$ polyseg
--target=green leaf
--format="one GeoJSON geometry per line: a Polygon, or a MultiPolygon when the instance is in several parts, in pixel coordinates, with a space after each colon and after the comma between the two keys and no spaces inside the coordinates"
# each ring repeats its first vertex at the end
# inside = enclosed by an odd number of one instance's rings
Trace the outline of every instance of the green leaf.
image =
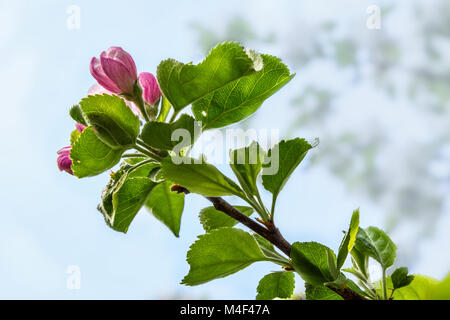
{"type": "Polygon", "coordinates": [[[84,177],[97,175],[111,168],[118,163],[124,150],[115,150],[110,147],[100,140],[94,132],[92,127],[87,127],[82,133],[72,147],[70,154],[70,158],[72,159],[72,168],[74,175],[80,178],[84,177]]]}
{"type": "Polygon", "coordinates": [[[314,242],[296,242],[292,245],[291,252],[291,257],[294,268],[305,281],[313,285],[320,285],[326,282],[332,281],[335,279],[332,275],[328,265],[329,255],[334,255],[331,249],[321,244],[314,242]]]}
{"type": "Polygon", "coordinates": [[[257,183],[257,178],[262,168],[262,163],[264,156],[264,151],[262,150],[257,142],[252,142],[249,146],[244,148],[232,150],[230,152],[230,165],[235,175],[239,181],[244,191],[250,196],[254,196],[258,194],[257,183]]]}
{"type": "Polygon", "coordinates": [[[87,122],[86,121],[79,105],[76,105],[72,106],[69,112],[69,113],[73,120],[86,126],[87,126],[87,122]]]}
{"type": "Polygon", "coordinates": [[[70,145],[74,145],[77,140],[78,140],[81,135],[81,134],[78,130],[74,130],[71,132],[70,139],[70,145]]]}
{"type": "MultiPolygon", "coordinates": [[[[213,230],[224,227],[232,227],[238,223],[238,221],[230,217],[224,213],[215,209],[213,206],[211,206],[201,210],[199,217],[200,217],[200,221],[203,227],[206,232],[210,232],[213,230]]],[[[246,216],[250,216],[253,212],[253,208],[244,206],[233,206],[246,216]]]]}
{"type": "Polygon", "coordinates": [[[82,99],[80,103],[80,107],[89,124],[94,127],[96,134],[101,140],[112,148],[117,149],[121,149],[128,148],[134,145],[136,139],[139,134],[140,126],[139,118],[133,113],[122,98],[112,95],[103,94],[90,96],[82,99]]]}
{"type": "Polygon", "coordinates": [[[305,284],[306,290],[306,299],[309,300],[344,300],[340,295],[334,292],[334,291],[323,285],[319,285],[315,286],[308,283],[305,284]]]}
{"type": "Polygon", "coordinates": [[[355,244],[353,248],[350,253],[351,253],[352,257],[352,263],[355,270],[362,274],[363,277],[367,279],[369,278],[368,263],[369,256],[360,251],[356,248],[356,241],[355,239],[355,244]]]}
{"type": "Polygon", "coordinates": [[[236,195],[242,197],[244,196],[242,191],[238,185],[220,172],[217,168],[210,164],[208,164],[202,160],[202,163],[195,163],[197,160],[190,158],[183,158],[183,163],[175,164],[170,157],[163,159],[162,164],[163,176],[167,179],[186,188],[191,192],[200,194],[206,196],[215,196],[236,195]]]}
{"type": "Polygon", "coordinates": [[[261,279],[257,288],[258,293],[256,297],[257,300],[271,300],[275,298],[279,298],[286,299],[291,297],[294,291],[295,285],[294,274],[291,270],[287,272],[283,271],[271,273],[265,276],[261,279]]]}
{"type": "Polygon", "coordinates": [[[157,80],[162,91],[177,112],[197,100],[204,97],[218,89],[222,88],[229,83],[251,74],[262,69],[263,63],[261,57],[256,54],[251,54],[237,43],[231,42],[225,42],[214,47],[204,61],[197,65],[185,64],[172,59],[165,60],[160,63],[157,69],[157,80]]]}
{"type": "MultiPolygon", "coordinates": [[[[395,290],[392,296],[393,300],[432,300],[439,299],[438,295],[444,292],[444,296],[440,299],[450,299],[450,282],[447,278],[447,283],[445,283],[445,280],[441,282],[433,278],[427,276],[419,275],[415,275],[413,281],[408,285],[395,290]],[[442,292],[441,290],[445,290],[442,292]]],[[[388,293],[388,296],[390,296],[394,287],[391,277],[387,277],[386,281],[388,293]]],[[[381,280],[374,283],[374,286],[380,295],[382,289],[381,280]]]]}
{"type": "Polygon", "coordinates": [[[163,223],[173,232],[176,237],[179,237],[181,218],[184,207],[184,193],[180,193],[172,192],[170,188],[171,184],[168,182],[164,182],[159,184],[152,190],[145,206],[151,211],[153,215],[163,223]]]}
{"type": "Polygon", "coordinates": [[[162,98],[161,107],[158,115],[156,119],[156,121],[163,122],[165,121],[167,117],[171,107],[170,103],[163,95],[162,98]]]}
{"type": "Polygon", "coordinates": [[[144,204],[152,190],[157,184],[150,180],[148,177],[149,172],[159,164],[142,162],[133,164],[132,166],[129,162],[124,162],[119,170],[111,175],[111,180],[104,189],[102,195],[102,201],[98,207],[104,216],[108,225],[115,230],[126,233],[132,221],[141,208],[144,204]]]}
{"type": "Polygon", "coordinates": [[[254,262],[267,260],[258,245],[254,237],[248,233],[240,229],[234,228],[219,228],[209,233],[199,236],[198,239],[190,248],[187,255],[187,261],[190,266],[189,274],[182,280],[182,284],[193,286],[201,284],[218,278],[222,278],[237,272],[245,268],[254,262]]]}
{"type": "Polygon", "coordinates": [[[262,180],[264,188],[273,194],[271,215],[273,215],[275,207],[275,203],[279,193],[282,189],[295,169],[301,162],[312,147],[306,140],[298,138],[292,140],[282,141],[269,150],[267,154],[263,165],[262,180]]]}
{"type": "Polygon", "coordinates": [[[186,114],[182,114],[178,120],[172,123],[168,123],[153,121],[146,123],[142,130],[141,137],[145,143],[154,148],[164,150],[171,150],[181,141],[184,147],[192,145],[197,137],[195,133],[195,119],[186,114]]]}
{"type": "Polygon", "coordinates": [[[402,287],[408,286],[414,279],[414,275],[408,275],[408,268],[406,267],[401,267],[397,269],[391,274],[391,278],[393,286],[394,289],[398,289],[402,287]]]}
{"type": "Polygon", "coordinates": [[[150,193],[157,184],[146,177],[135,177],[129,178],[127,177],[118,189],[114,192],[112,197],[113,209],[113,214],[110,221],[110,224],[113,229],[126,233],[133,219],[145,203],[150,193]]]}
{"type": "Polygon", "coordinates": [[[356,237],[355,246],[357,250],[371,257],[380,263],[383,268],[386,269],[394,264],[396,256],[396,246],[385,232],[375,227],[369,227],[365,229],[361,228],[360,227],[356,237]]]}
{"type": "Polygon", "coordinates": [[[292,79],[294,75],[291,75],[289,69],[283,64],[279,58],[268,55],[261,55],[264,65],[262,70],[251,75],[240,79],[229,84],[224,87],[193,103],[192,108],[194,115],[197,120],[202,121],[204,129],[220,128],[237,122],[242,120],[254,113],[262,104],[267,99],[292,79]]]}
{"type": "Polygon", "coordinates": [[[348,254],[352,249],[354,245],[359,226],[359,208],[353,212],[349,228],[344,237],[340,245],[337,260],[337,269],[340,270],[344,263],[346,259],[348,254]]]}

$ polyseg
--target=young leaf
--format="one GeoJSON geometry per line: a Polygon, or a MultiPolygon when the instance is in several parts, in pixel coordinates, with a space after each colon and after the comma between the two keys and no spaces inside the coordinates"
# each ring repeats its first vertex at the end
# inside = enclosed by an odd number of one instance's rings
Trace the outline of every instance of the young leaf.
{"type": "MultiPolygon", "coordinates": [[[[224,213],[215,209],[213,206],[210,206],[201,210],[199,217],[200,217],[200,221],[203,227],[206,232],[210,232],[213,230],[224,227],[232,227],[238,223],[238,222],[224,213]]],[[[253,208],[244,206],[233,206],[246,216],[250,216],[253,212],[253,208]]]]}
{"type": "Polygon", "coordinates": [[[230,166],[240,183],[244,191],[250,196],[254,196],[258,194],[257,183],[256,183],[258,174],[260,173],[262,167],[262,163],[264,155],[264,151],[260,148],[258,142],[253,142],[247,147],[230,151],[230,166]]]}
{"type": "Polygon", "coordinates": [[[102,193],[102,201],[98,207],[99,211],[103,214],[108,225],[115,230],[126,233],[130,224],[138,212],[144,204],[149,194],[156,184],[148,178],[149,172],[159,164],[143,162],[136,159],[128,159],[121,164],[120,169],[111,175],[110,181],[104,189],[102,193]]]}
{"type": "Polygon", "coordinates": [[[383,268],[386,269],[394,264],[396,256],[396,246],[385,232],[375,227],[369,227],[365,229],[359,228],[357,235],[355,245],[358,251],[362,252],[362,253],[371,257],[380,263],[383,268]]]}
{"type": "Polygon", "coordinates": [[[102,141],[114,149],[121,149],[128,148],[134,145],[136,139],[139,134],[140,126],[139,118],[127,106],[122,98],[112,95],[103,94],[99,95],[89,96],[81,100],[80,107],[89,124],[94,128],[97,135],[102,141]]]}
{"type": "Polygon", "coordinates": [[[204,97],[218,89],[223,87],[229,83],[243,77],[251,74],[262,69],[263,63],[261,57],[255,53],[251,54],[237,43],[231,42],[226,42],[218,45],[212,49],[204,61],[197,65],[185,64],[172,59],[165,60],[160,63],[157,69],[157,80],[162,91],[177,112],[197,100],[204,97]]]}
{"type": "Polygon", "coordinates": [[[157,184],[146,177],[132,177],[130,178],[126,177],[120,187],[112,194],[113,213],[110,222],[111,227],[115,230],[126,233],[133,219],[145,203],[150,193],[157,184]]]}
{"type": "Polygon", "coordinates": [[[162,222],[173,232],[176,237],[178,237],[180,228],[181,218],[184,207],[184,193],[179,194],[170,190],[171,183],[167,182],[164,182],[154,187],[146,203],[146,207],[151,211],[154,216],[162,222]]]}
{"type": "Polygon", "coordinates": [[[314,242],[296,242],[292,245],[291,254],[292,263],[295,269],[305,281],[313,285],[318,285],[335,280],[329,268],[328,261],[329,260],[328,256],[334,254],[331,249],[321,244],[314,242]]]}
{"type": "Polygon", "coordinates": [[[356,241],[355,239],[355,244],[350,253],[351,253],[352,257],[352,262],[353,266],[356,271],[360,272],[365,279],[368,279],[369,275],[368,266],[368,262],[369,256],[366,254],[360,251],[356,248],[356,241]]]}
{"type": "Polygon", "coordinates": [[[391,274],[391,278],[393,286],[394,289],[398,289],[402,287],[408,286],[414,279],[414,275],[408,275],[408,268],[406,267],[401,267],[397,269],[391,274]]]}
{"type": "Polygon", "coordinates": [[[340,270],[344,263],[346,259],[348,254],[352,249],[354,245],[359,226],[359,209],[356,209],[353,213],[348,231],[346,233],[340,245],[337,260],[337,269],[340,270]]]}
{"type": "Polygon", "coordinates": [[[323,285],[319,285],[315,286],[308,283],[305,284],[306,290],[306,299],[309,300],[344,300],[340,295],[334,292],[334,291],[323,285]]]}
{"type": "Polygon", "coordinates": [[[72,106],[69,112],[69,113],[73,120],[86,126],[87,126],[87,124],[82,111],[79,105],[76,105],[72,106]]]}
{"type": "Polygon", "coordinates": [[[282,298],[284,299],[289,298],[292,296],[295,286],[294,274],[291,270],[287,272],[283,271],[271,273],[265,276],[261,279],[257,288],[258,293],[256,297],[257,300],[271,300],[277,298],[282,298]]]}
{"type": "Polygon", "coordinates": [[[146,123],[142,130],[141,137],[145,143],[154,148],[164,150],[172,150],[174,146],[181,142],[178,140],[186,135],[187,141],[182,141],[185,147],[192,145],[197,137],[195,135],[195,119],[184,113],[178,120],[172,123],[167,123],[155,121],[146,123]],[[176,135],[172,138],[173,133],[177,130],[186,130],[181,132],[182,136],[176,135]]]}
{"type": "Polygon", "coordinates": [[[195,160],[190,158],[184,158],[188,163],[175,164],[170,157],[163,159],[162,164],[163,176],[167,179],[186,188],[191,192],[200,194],[206,196],[215,196],[236,195],[242,197],[244,196],[242,191],[239,186],[230,179],[224,175],[215,167],[202,161],[202,163],[195,163],[195,160]]]}
{"type": "Polygon", "coordinates": [[[272,207],[272,215],[274,210],[276,199],[278,195],[288,180],[291,174],[304,158],[308,152],[312,147],[306,140],[298,138],[286,141],[282,141],[278,144],[268,151],[267,158],[270,159],[270,163],[265,162],[263,165],[263,173],[262,180],[264,188],[273,194],[272,207]]]}
{"type": "Polygon", "coordinates": [[[124,150],[115,150],[110,147],[100,140],[94,132],[92,127],[87,127],[73,145],[70,153],[70,157],[72,160],[72,168],[74,175],[80,178],[97,175],[111,168],[118,163],[124,150]]]}
{"type": "Polygon", "coordinates": [[[237,272],[245,268],[254,262],[266,260],[266,258],[260,249],[254,237],[248,233],[240,229],[234,228],[219,228],[209,233],[199,236],[198,239],[190,248],[187,255],[187,261],[190,266],[189,274],[182,280],[182,284],[193,286],[201,284],[218,278],[222,278],[237,272]]]}
{"type": "Polygon", "coordinates": [[[262,104],[268,98],[291,80],[294,75],[291,75],[289,69],[283,64],[279,58],[268,55],[261,55],[264,65],[262,70],[249,76],[245,77],[233,82],[201,99],[193,103],[192,108],[194,115],[197,120],[202,121],[204,129],[220,128],[237,122],[242,120],[254,113],[262,104]]]}
{"type": "Polygon", "coordinates": [[[156,119],[156,121],[163,122],[165,121],[169,113],[171,106],[169,101],[163,95],[162,98],[161,107],[158,115],[156,119]]]}

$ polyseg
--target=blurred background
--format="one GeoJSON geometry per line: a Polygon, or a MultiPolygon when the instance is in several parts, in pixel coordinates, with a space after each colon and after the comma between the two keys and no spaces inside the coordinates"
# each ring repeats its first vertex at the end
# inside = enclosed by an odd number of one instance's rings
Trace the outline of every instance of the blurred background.
{"type": "MultiPolygon", "coordinates": [[[[319,137],[321,142],[295,172],[277,202],[277,223],[289,241],[319,241],[336,250],[354,209],[361,208],[361,226],[376,225],[385,229],[398,245],[397,265],[407,265],[411,272],[443,278],[450,269],[450,59],[450,2],[443,0],[355,1],[198,1],[3,1],[0,5],[0,80],[2,120],[0,126],[1,147],[0,298],[117,299],[163,299],[167,298],[220,299],[254,299],[258,280],[276,267],[265,263],[254,264],[240,273],[196,287],[186,287],[178,284],[189,269],[184,257],[190,245],[202,231],[198,218],[199,209],[209,205],[206,200],[194,195],[187,196],[179,239],[174,237],[170,231],[145,210],[137,216],[126,235],[118,233],[106,226],[101,215],[96,209],[102,189],[109,179],[108,174],[81,180],[56,170],[56,151],[69,144],[69,134],[75,127],[68,114],[69,108],[83,98],[94,81],[88,70],[89,60],[110,46],[121,46],[134,57],[139,71],[155,72],[159,62],[167,57],[198,63],[216,43],[227,40],[239,41],[245,46],[281,57],[297,76],[277,94],[267,100],[256,114],[238,125],[253,128],[279,129],[282,139],[298,136],[310,139],[319,137]],[[73,275],[80,276],[79,289],[69,284],[73,275]]],[[[303,292],[303,282],[297,277],[297,292],[303,292]]],[[[269,206],[270,194],[264,193],[264,199],[269,206]]]]}

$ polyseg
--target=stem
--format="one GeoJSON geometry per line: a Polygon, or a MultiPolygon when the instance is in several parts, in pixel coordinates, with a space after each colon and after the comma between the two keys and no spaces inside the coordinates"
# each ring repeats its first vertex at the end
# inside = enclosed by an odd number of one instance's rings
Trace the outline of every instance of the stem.
{"type": "Polygon", "coordinates": [[[163,159],[160,156],[153,153],[148,150],[145,149],[137,145],[135,145],[134,148],[140,152],[156,160],[160,161],[163,159]]]}
{"type": "Polygon", "coordinates": [[[173,123],[171,122],[175,121],[176,118],[179,112],[180,111],[174,111],[169,121],[169,123],[173,123]]]}
{"type": "Polygon", "coordinates": [[[270,219],[271,220],[273,221],[275,208],[276,200],[277,199],[276,196],[273,196],[272,204],[271,208],[270,219]]]}
{"type": "Polygon", "coordinates": [[[387,300],[387,295],[386,278],[386,268],[383,267],[382,270],[382,282],[383,296],[383,300],[387,300]]]}
{"type": "Polygon", "coordinates": [[[147,144],[142,140],[138,138],[136,141],[136,143],[143,147],[147,149],[151,152],[159,156],[162,156],[160,152],[157,150],[153,148],[147,144]]]}
{"type": "Polygon", "coordinates": [[[258,204],[254,199],[247,196],[248,197],[243,197],[242,199],[249,203],[257,212],[261,218],[265,221],[269,221],[269,217],[265,209],[258,204]]]}
{"type": "Polygon", "coordinates": [[[144,154],[134,153],[132,154],[124,154],[123,153],[122,158],[139,158],[147,156],[144,154]]]}

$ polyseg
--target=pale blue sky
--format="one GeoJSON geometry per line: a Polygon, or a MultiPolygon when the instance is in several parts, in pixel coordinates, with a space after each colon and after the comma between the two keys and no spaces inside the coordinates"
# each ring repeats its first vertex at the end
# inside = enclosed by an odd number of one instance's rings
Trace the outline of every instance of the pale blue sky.
{"type": "MultiPolygon", "coordinates": [[[[363,24],[368,1],[350,1],[352,9],[318,1],[302,6],[295,1],[93,1],[1,1],[0,8],[0,85],[2,96],[1,108],[4,119],[0,127],[2,181],[0,185],[1,202],[0,259],[0,298],[99,298],[145,299],[177,296],[197,298],[253,298],[260,278],[277,267],[263,263],[254,265],[236,275],[197,287],[185,287],[178,284],[189,269],[184,257],[188,248],[202,230],[197,218],[199,210],[209,203],[195,194],[187,196],[179,240],[175,238],[164,226],[144,210],[137,216],[127,235],[115,232],[106,226],[96,208],[102,188],[108,182],[108,174],[80,180],[58,171],[56,167],[56,151],[67,144],[74,124],[68,115],[69,107],[83,97],[94,82],[88,71],[89,59],[110,46],[120,46],[132,54],[140,71],[154,72],[160,60],[170,57],[185,61],[199,61],[203,53],[197,46],[197,35],[190,25],[195,21],[220,28],[230,16],[238,14],[249,19],[261,33],[272,29],[283,30],[298,13],[311,19],[340,14],[344,17],[360,12],[363,24]],[[67,7],[75,4],[81,8],[81,29],[71,31],[66,27],[67,7]],[[81,290],[68,290],[66,286],[68,265],[78,265],[81,270],[81,290]]],[[[363,199],[348,194],[343,186],[323,169],[315,167],[308,171],[298,169],[278,201],[279,225],[290,241],[318,240],[336,249],[353,209],[362,207],[362,225],[383,224],[383,219],[378,210],[363,199]]],[[[273,112],[287,102],[282,92],[265,103],[257,115],[255,127],[282,128],[289,119],[287,112],[273,112]]],[[[442,228],[435,239],[422,249],[424,256],[438,258],[437,266],[430,263],[419,263],[414,271],[442,277],[450,267],[449,259],[437,253],[437,244],[450,240],[442,228]]],[[[257,49],[277,55],[277,48],[269,45],[257,49]]],[[[304,79],[301,74],[292,83],[301,84],[304,79]]],[[[306,138],[314,138],[314,132],[304,132],[306,138]]],[[[449,226],[448,216],[441,225],[449,226]]]]}

